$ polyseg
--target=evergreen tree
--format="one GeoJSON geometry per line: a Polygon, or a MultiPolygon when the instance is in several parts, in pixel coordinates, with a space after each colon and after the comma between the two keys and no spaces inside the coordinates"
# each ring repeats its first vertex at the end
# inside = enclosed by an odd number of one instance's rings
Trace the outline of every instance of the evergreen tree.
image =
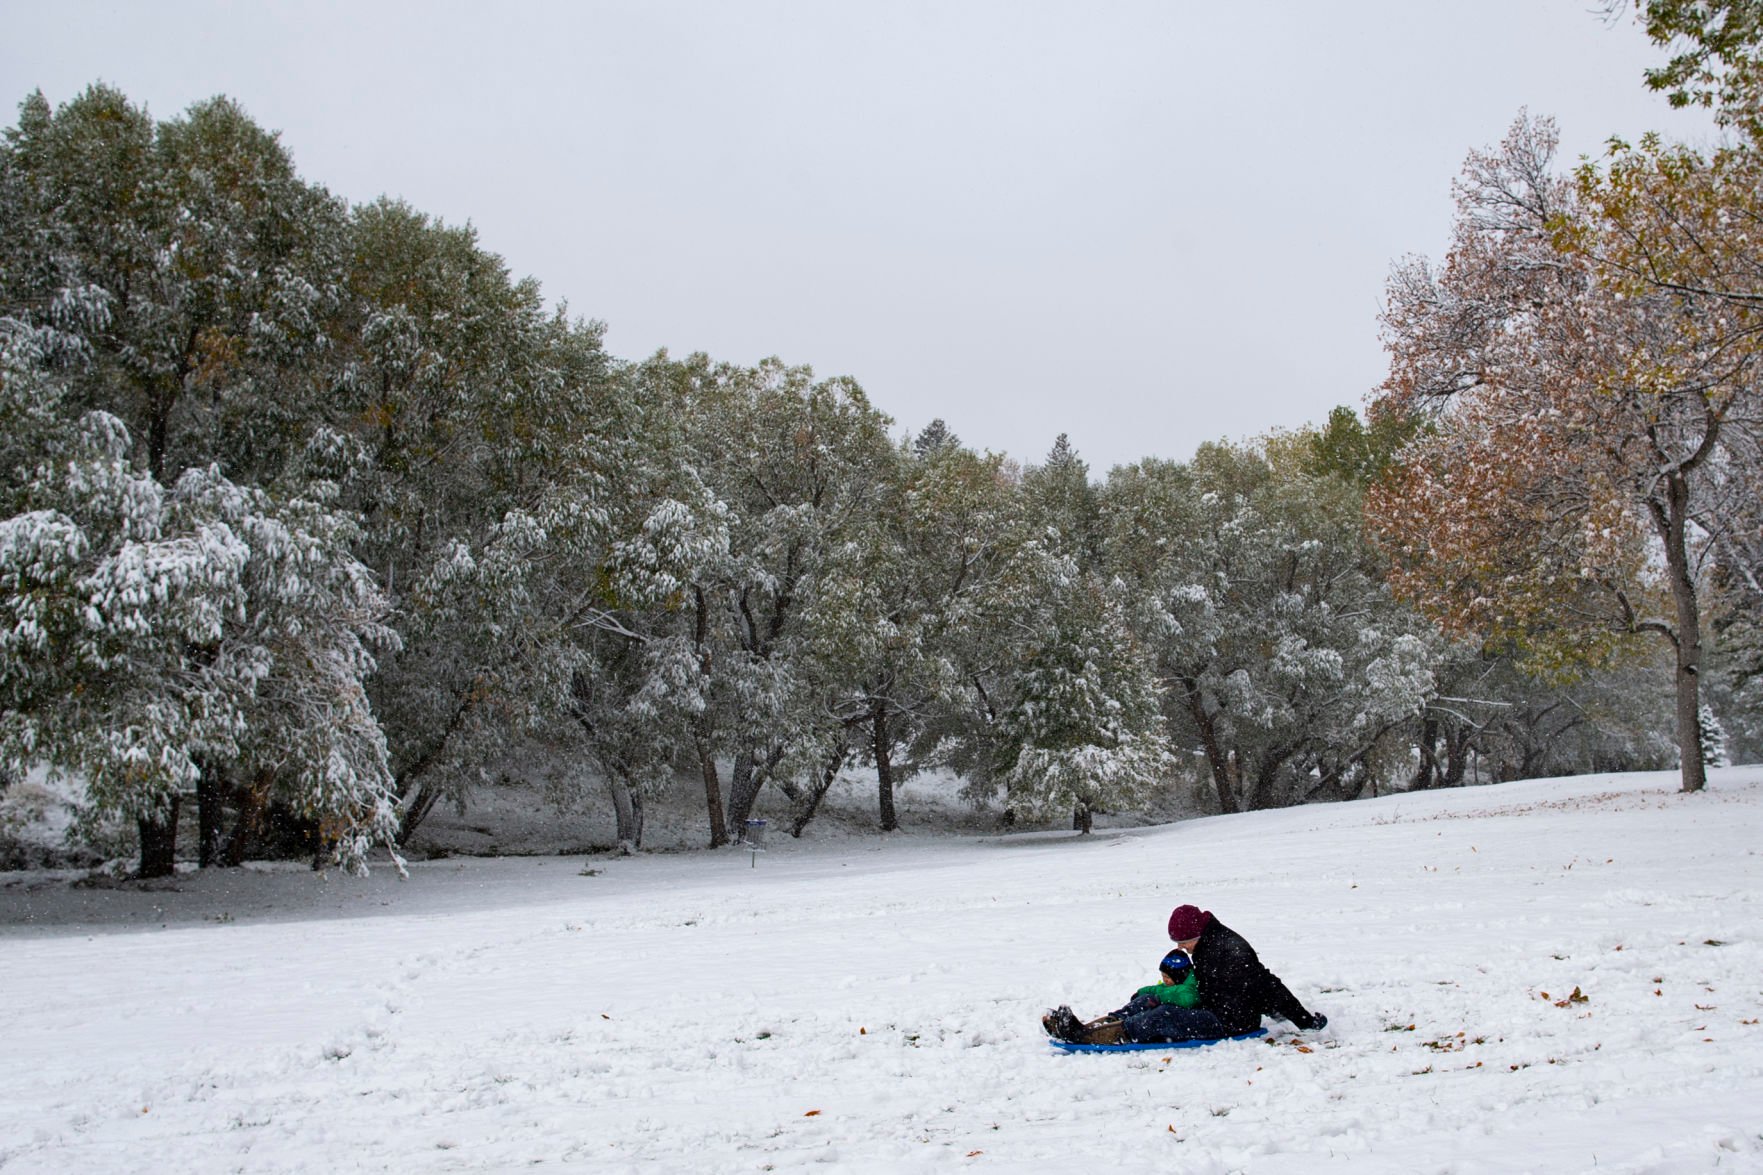
{"type": "Polygon", "coordinates": [[[915,456],[922,459],[944,448],[960,446],[960,438],[949,429],[943,418],[935,418],[913,439],[912,448],[915,456]]]}
{"type": "Polygon", "coordinates": [[[998,724],[996,778],[1014,812],[1038,816],[1057,809],[1074,811],[1076,828],[1088,834],[1095,810],[1138,803],[1168,778],[1172,762],[1161,727],[1157,690],[1145,659],[1127,629],[1124,610],[1093,578],[1082,575],[1069,558],[1050,559],[1045,569],[1050,590],[1027,636],[998,724]]]}
{"type": "Polygon", "coordinates": [[[1098,491],[1089,480],[1089,468],[1071,445],[1067,434],[1060,433],[1041,465],[1028,469],[1023,476],[1022,491],[1028,519],[1051,549],[1072,556],[1085,571],[1094,566],[1099,550],[1098,491]]]}

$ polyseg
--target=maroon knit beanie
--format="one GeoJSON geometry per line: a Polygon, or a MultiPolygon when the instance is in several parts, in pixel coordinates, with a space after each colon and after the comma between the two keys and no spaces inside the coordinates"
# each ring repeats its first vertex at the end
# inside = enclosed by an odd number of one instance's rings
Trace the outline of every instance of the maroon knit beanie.
{"type": "Polygon", "coordinates": [[[1184,904],[1175,908],[1171,913],[1168,925],[1169,938],[1173,941],[1182,941],[1199,937],[1213,918],[1210,912],[1203,911],[1193,905],[1184,904]]]}

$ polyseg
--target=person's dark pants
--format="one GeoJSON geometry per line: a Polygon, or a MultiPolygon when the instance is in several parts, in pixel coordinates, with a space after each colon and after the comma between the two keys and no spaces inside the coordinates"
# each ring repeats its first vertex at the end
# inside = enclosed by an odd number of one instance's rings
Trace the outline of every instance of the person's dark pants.
{"type": "Polygon", "coordinates": [[[1158,1003],[1153,997],[1144,996],[1136,998],[1114,1014],[1121,1018],[1125,1040],[1134,1043],[1170,1043],[1202,1039],[1216,1039],[1231,1035],[1231,1030],[1211,1011],[1198,1008],[1183,1008],[1175,1005],[1158,1003]]]}

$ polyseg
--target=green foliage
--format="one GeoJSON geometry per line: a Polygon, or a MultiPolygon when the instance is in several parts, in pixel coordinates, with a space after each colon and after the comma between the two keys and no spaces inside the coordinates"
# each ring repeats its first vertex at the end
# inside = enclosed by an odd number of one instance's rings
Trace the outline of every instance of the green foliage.
{"type": "Polygon", "coordinates": [[[1755,141],[1763,129],[1763,60],[1758,53],[1763,41],[1763,4],[1755,0],[1634,0],[1647,34],[1656,44],[1677,50],[1666,65],[1646,71],[1647,86],[1666,93],[1673,106],[1715,107],[1722,122],[1739,127],[1755,141]]]}
{"type": "Polygon", "coordinates": [[[1350,407],[1337,406],[1330,413],[1322,430],[1303,434],[1308,449],[1303,465],[1306,472],[1316,476],[1332,476],[1363,486],[1369,485],[1383,476],[1400,451],[1414,436],[1418,426],[1417,420],[1410,415],[1379,411],[1373,414],[1368,426],[1350,407]]]}

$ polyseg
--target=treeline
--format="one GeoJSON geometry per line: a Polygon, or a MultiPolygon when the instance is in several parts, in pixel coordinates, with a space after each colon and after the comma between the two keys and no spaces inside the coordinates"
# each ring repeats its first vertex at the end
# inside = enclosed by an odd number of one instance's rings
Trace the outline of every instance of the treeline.
{"type": "MultiPolygon", "coordinates": [[[[702,788],[708,843],[725,844],[766,787],[787,797],[798,834],[848,764],[875,769],[879,827],[895,828],[894,784],[936,766],[1023,819],[1089,818],[1200,781],[1223,812],[1524,775],[1669,765],[1677,755],[1664,676],[1607,640],[1575,660],[1530,627],[1454,622],[1419,570],[1458,564],[1418,550],[1389,493],[1463,413],[1411,409],[1405,381],[1368,425],[1343,408],[1323,428],[1116,468],[1099,484],[1063,438],[1032,468],[966,446],[940,423],[900,439],[855,382],[769,361],[752,368],[663,353],[632,363],[605,353],[600,325],[553,311],[474,237],[394,200],[351,206],[298,176],[284,147],[224,98],[158,123],[116,91],[96,86],[59,108],[32,94],[0,149],[0,766],[12,779],[43,768],[83,780],[86,821],[134,824],[143,876],[174,868],[181,811],[193,804],[201,864],[228,864],[290,827],[349,866],[409,837],[438,803],[466,803],[490,765],[534,738],[573,748],[611,794],[621,845],[641,846],[645,801],[663,789],[702,788]]],[[[1745,677],[1711,658],[1698,667],[1712,703],[1729,708],[1735,741],[1758,738],[1745,677]]],[[[1696,573],[1722,599],[1741,599],[1723,562],[1696,573]]]]}

